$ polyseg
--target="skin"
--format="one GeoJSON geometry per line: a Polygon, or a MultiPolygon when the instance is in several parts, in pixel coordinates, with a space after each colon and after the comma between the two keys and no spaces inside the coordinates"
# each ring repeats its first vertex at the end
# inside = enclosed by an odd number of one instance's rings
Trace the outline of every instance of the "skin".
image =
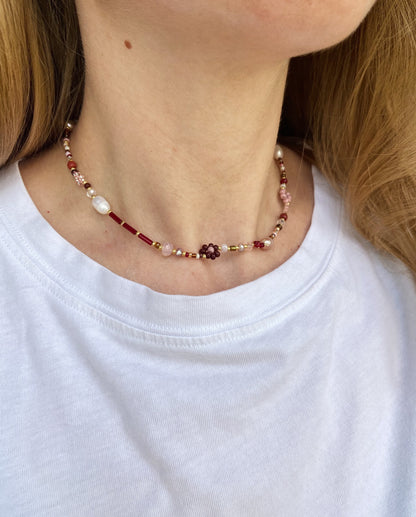
{"type": "MultiPolygon", "coordinates": [[[[196,252],[203,242],[230,243],[247,242],[269,234],[281,207],[276,196],[279,180],[273,153],[280,118],[289,57],[331,46],[342,40],[357,27],[375,2],[370,0],[121,0],[87,0],[77,4],[87,66],[86,85],[83,109],[71,140],[74,159],[96,189],[126,221],[156,240],[196,252]]],[[[42,214],[61,235],[83,252],[115,273],[165,293],[197,295],[209,294],[250,281],[276,268],[297,251],[309,228],[313,209],[313,187],[310,167],[288,149],[285,154],[290,190],[294,198],[288,223],[270,250],[222,257],[213,263],[164,257],[117,227],[109,218],[97,215],[67,172],[62,148],[59,144],[20,166],[26,187],[42,214]]]]}

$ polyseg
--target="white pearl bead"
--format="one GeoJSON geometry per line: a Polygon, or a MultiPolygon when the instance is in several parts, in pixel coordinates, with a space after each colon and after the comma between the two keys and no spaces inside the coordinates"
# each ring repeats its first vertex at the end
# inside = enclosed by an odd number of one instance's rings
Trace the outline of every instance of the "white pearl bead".
{"type": "Polygon", "coordinates": [[[239,252],[243,252],[245,249],[244,244],[240,243],[238,246],[238,250],[239,252]]]}
{"type": "Polygon", "coordinates": [[[272,242],[270,239],[264,239],[263,242],[265,246],[266,247],[270,247],[270,246],[272,242]]]}
{"type": "Polygon", "coordinates": [[[196,259],[200,259],[200,254],[198,253],[196,253],[196,259]]]}
{"type": "Polygon", "coordinates": [[[275,148],[274,157],[277,159],[283,159],[283,152],[282,148],[278,145],[276,145],[275,148]]]}
{"type": "Polygon", "coordinates": [[[223,253],[227,253],[228,251],[228,245],[226,244],[222,244],[221,247],[221,252],[223,253]]]}
{"type": "Polygon", "coordinates": [[[95,197],[97,193],[96,193],[95,189],[91,188],[88,188],[86,192],[87,197],[91,198],[91,199],[95,197]]]}
{"type": "Polygon", "coordinates": [[[93,206],[97,212],[104,215],[108,213],[111,209],[110,205],[106,199],[101,196],[97,196],[92,199],[92,204],[93,206]]]}
{"type": "Polygon", "coordinates": [[[181,249],[178,249],[176,252],[176,256],[182,256],[183,252],[181,249]]]}

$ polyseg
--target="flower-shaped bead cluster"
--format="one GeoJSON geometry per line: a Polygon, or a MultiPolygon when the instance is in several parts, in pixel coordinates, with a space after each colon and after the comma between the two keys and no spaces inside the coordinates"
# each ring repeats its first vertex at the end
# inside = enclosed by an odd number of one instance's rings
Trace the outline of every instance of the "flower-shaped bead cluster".
{"type": "Polygon", "coordinates": [[[204,254],[206,258],[214,260],[216,258],[220,256],[219,246],[212,243],[202,245],[201,250],[200,248],[199,253],[202,257],[204,254]]]}

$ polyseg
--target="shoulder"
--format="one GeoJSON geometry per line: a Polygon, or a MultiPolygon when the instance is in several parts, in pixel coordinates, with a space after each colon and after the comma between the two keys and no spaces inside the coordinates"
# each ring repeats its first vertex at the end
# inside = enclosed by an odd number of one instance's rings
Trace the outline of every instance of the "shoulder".
{"type": "Polygon", "coordinates": [[[381,335],[381,331],[390,321],[390,328],[401,327],[404,333],[410,332],[405,340],[416,342],[416,324],[411,321],[416,305],[416,281],[410,270],[399,260],[383,251],[376,249],[372,244],[359,234],[350,221],[342,199],[329,184],[321,173],[314,167],[314,175],[316,199],[315,210],[315,231],[314,248],[310,253],[312,260],[322,247],[326,245],[327,267],[323,276],[321,297],[330,304],[334,314],[340,311],[347,313],[346,325],[348,320],[365,334],[365,325],[378,327],[376,334],[381,335]],[[328,246],[328,239],[332,240],[332,246],[328,246]]]}

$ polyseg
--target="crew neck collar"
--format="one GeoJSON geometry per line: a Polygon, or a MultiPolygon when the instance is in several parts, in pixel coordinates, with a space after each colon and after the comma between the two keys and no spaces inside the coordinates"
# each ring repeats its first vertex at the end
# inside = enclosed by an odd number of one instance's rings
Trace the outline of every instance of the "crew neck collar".
{"type": "Polygon", "coordinates": [[[75,297],[80,304],[100,312],[104,318],[109,318],[122,324],[150,333],[168,336],[208,336],[247,326],[260,321],[274,314],[281,314],[308,292],[326,271],[335,246],[341,218],[341,202],[320,172],[313,166],[314,194],[315,201],[311,225],[303,242],[295,254],[275,270],[248,283],[223,291],[204,296],[169,295],[158,292],[117,275],[84,254],[58,234],[41,215],[28,193],[21,177],[17,162],[2,170],[0,196],[0,219],[6,228],[9,239],[24,255],[39,278],[43,278],[41,288],[49,288],[59,297],[60,293],[75,297]]]}

